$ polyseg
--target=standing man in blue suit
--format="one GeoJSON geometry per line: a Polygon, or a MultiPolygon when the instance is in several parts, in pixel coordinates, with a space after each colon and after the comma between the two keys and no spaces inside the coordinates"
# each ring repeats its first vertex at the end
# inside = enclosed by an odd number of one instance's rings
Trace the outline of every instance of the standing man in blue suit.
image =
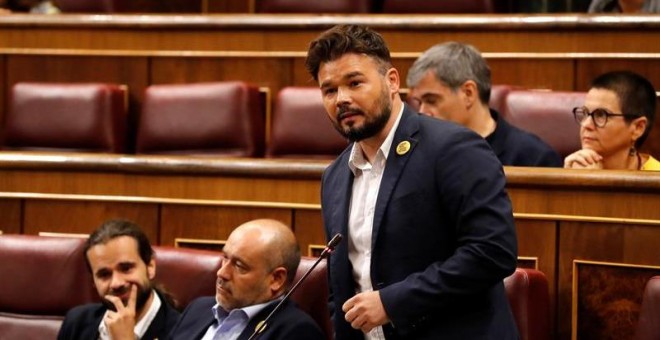
{"type": "Polygon", "coordinates": [[[325,32],[310,44],[306,62],[307,69],[320,86],[325,108],[336,129],[353,142],[325,171],[322,181],[322,210],[327,238],[341,232],[349,241],[340,245],[330,259],[329,268],[336,339],[517,339],[518,335],[502,281],[516,269],[517,245],[510,200],[505,190],[505,177],[499,161],[483,138],[464,127],[418,114],[404,105],[398,93],[400,80],[398,71],[392,67],[389,50],[379,34],[367,28],[353,25],[339,25],[325,32]]]}

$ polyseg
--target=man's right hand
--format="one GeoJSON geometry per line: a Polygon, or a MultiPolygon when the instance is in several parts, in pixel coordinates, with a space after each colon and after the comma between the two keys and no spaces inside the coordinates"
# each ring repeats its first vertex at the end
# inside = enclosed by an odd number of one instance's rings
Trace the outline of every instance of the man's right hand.
{"type": "Polygon", "coordinates": [[[115,340],[134,340],[135,338],[134,330],[136,322],[136,308],[137,292],[138,288],[136,284],[132,284],[131,287],[129,299],[127,305],[125,306],[119,297],[108,295],[104,297],[109,301],[112,302],[115,307],[116,311],[108,310],[104,319],[104,322],[112,339],[115,340]]]}

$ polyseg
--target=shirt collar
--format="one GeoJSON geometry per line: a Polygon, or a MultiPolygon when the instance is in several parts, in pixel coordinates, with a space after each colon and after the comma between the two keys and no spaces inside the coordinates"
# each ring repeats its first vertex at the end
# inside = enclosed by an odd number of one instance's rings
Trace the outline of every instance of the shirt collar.
{"type": "MultiPolygon", "coordinates": [[[[355,142],[352,147],[348,162],[348,165],[354,176],[357,176],[358,172],[363,170],[370,169],[371,165],[366,158],[359,143],[355,142]]],[[[395,134],[401,119],[405,104],[402,104],[398,116],[394,124],[379,149],[378,153],[382,155],[386,161],[395,135],[395,134]]]]}
{"type": "MultiPolygon", "coordinates": [[[[260,312],[266,307],[270,304],[280,300],[281,299],[276,299],[263,303],[240,308],[237,310],[241,310],[248,316],[248,320],[252,319],[256,315],[260,312]]],[[[214,317],[218,323],[222,322],[230,313],[232,311],[227,311],[217,303],[212,307],[212,312],[214,317]]]]}

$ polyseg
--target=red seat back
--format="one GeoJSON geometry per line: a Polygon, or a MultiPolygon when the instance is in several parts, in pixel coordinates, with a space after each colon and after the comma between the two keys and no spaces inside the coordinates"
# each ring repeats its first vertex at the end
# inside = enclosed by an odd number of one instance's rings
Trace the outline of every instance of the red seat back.
{"type": "Polygon", "coordinates": [[[12,86],[10,104],[6,119],[4,135],[4,148],[11,150],[44,150],[67,151],[108,152],[123,153],[125,144],[127,119],[126,108],[126,88],[113,84],[88,83],[83,84],[43,83],[18,83],[12,86]]]}
{"type": "Polygon", "coordinates": [[[660,276],[653,276],[647,283],[644,290],[635,339],[638,340],[655,340],[660,339],[660,276]]]}
{"type": "Polygon", "coordinates": [[[264,139],[264,106],[257,87],[241,82],[208,83],[165,85],[152,85],[147,88],[137,130],[136,153],[165,154],[200,154],[239,157],[263,157],[264,139]]]}
{"type": "Polygon", "coordinates": [[[574,118],[572,112],[574,107],[583,105],[586,93],[582,92],[565,92],[522,90],[513,90],[506,95],[503,117],[511,124],[536,135],[549,145],[563,157],[580,149],[579,127],[574,118]]]}
{"type": "Polygon", "coordinates": [[[550,320],[550,312],[548,283],[547,279],[543,273],[537,270],[524,268],[517,268],[513,274],[504,279],[504,283],[507,295],[520,335],[521,340],[549,340],[551,335],[550,320]]]}
{"type": "Polygon", "coordinates": [[[320,89],[312,87],[286,87],[279,92],[271,121],[270,140],[267,147],[266,156],[273,158],[321,158],[334,159],[347,147],[348,141],[344,138],[333,128],[323,105],[320,89]]]}

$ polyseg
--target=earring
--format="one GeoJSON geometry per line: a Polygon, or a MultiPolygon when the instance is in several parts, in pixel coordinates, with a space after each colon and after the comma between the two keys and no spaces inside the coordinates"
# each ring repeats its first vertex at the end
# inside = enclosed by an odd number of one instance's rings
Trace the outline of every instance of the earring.
{"type": "Polygon", "coordinates": [[[629,151],[629,155],[630,157],[634,157],[637,153],[636,149],[633,144],[633,146],[630,147],[629,151]]]}

